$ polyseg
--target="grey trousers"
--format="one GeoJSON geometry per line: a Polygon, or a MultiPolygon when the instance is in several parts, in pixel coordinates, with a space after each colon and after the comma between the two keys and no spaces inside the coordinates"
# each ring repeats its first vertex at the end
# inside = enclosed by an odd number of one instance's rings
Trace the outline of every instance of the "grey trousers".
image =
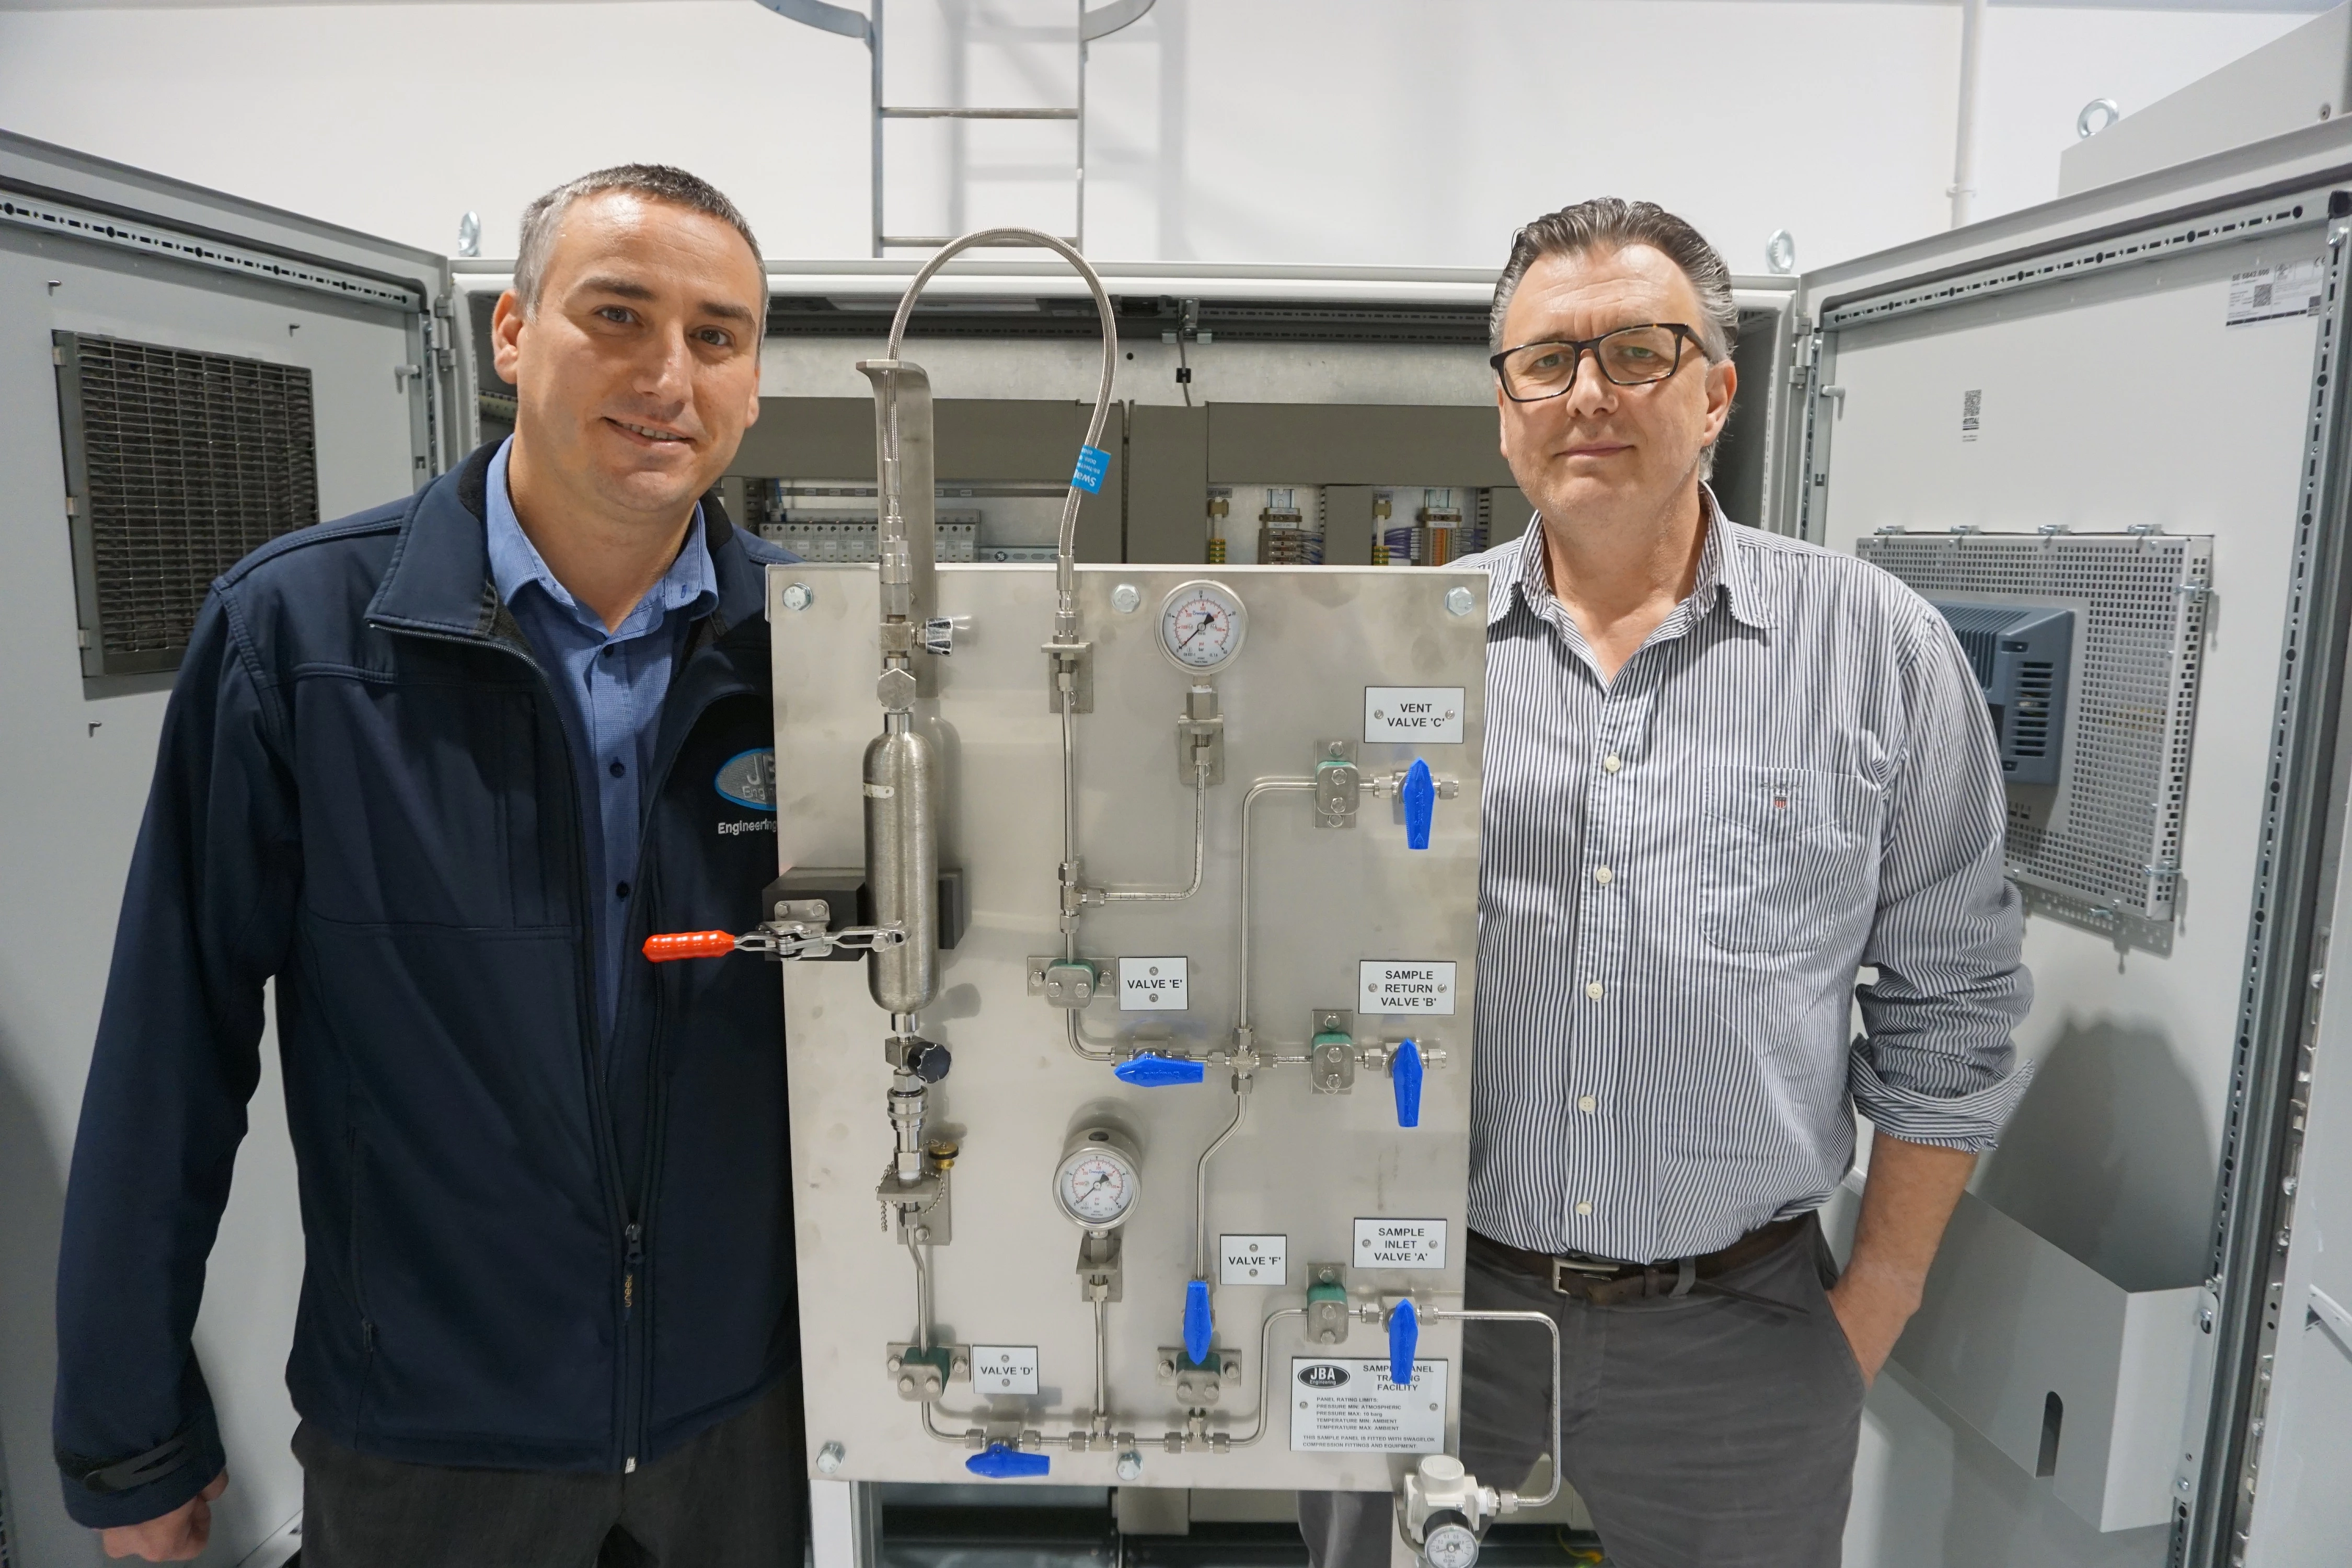
{"type": "MultiPolygon", "coordinates": [[[[1848,1509],[1864,1385],[1848,1342],[1825,1297],[1836,1266],[1815,1223],[1775,1252],[1721,1277],[1722,1285],[1790,1306],[1785,1311],[1707,1292],[1594,1308],[1485,1259],[1475,1243],[1466,1270],[1465,1306],[1474,1309],[1547,1311],[1561,1329],[1565,1479],[1587,1504],[1612,1568],[1835,1568],[1848,1509]]],[[[1548,1445],[1549,1343],[1535,1325],[1465,1324],[1459,1455],[1486,1485],[1517,1489],[1548,1445]]],[[[1396,1527],[1388,1493],[1301,1492],[1298,1521],[1315,1568],[1385,1568],[1396,1527]]]]}
{"type": "Polygon", "coordinates": [[[360,1454],[331,1441],[305,1422],[296,1431],[292,1447],[305,1471],[301,1568],[803,1568],[807,1489],[799,1380],[794,1374],[747,1409],[631,1474],[475,1469],[410,1464],[360,1454]]]}

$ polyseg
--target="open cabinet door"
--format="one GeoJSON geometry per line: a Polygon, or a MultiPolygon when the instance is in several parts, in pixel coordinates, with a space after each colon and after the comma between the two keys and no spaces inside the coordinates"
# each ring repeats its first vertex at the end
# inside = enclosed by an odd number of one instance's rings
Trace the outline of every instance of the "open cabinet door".
{"type": "MultiPolygon", "coordinates": [[[[9,1551],[25,1564],[92,1561],[96,1543],[64,1514],[51,1454],[54,1280],[64,1184],[123,883],[152,770],[165,691],[208,582],[233,561],[276,534],[406,494],[462,457],[470,428],[469,385],[447,319],[448,268],[442,258],[22,139],[0,134],[0,530],[8,549],[0,582],[0,1456],[9,1551]]],[[[283,1372],[302,1268],[300,1228],[274,1042],[264,1041],[264,1067],[195,1336],[229,1454],[232,1487],[217,1506],[208,1563],[239,1563],[296,1519],[301,1501],[283,1372]]]]}
{"type": "Polygon", "coordinates": [[[2298,1209],[2308,1042],[2325,1003],[2326,931],[2336,904],[2344,769],[2338,757],[2352,567],[2346,513],[2345,271],[2352,207],[2352,127],[2336,124],[2137,179],[1803,278],[1779,521],[1785,531],[1885,566],[1944,611],[1979,669],[2011,774],[2009,864],[2028,907],[2025,951],[2038,996],[2018,1043],[2039,1073],[2000,1150],[1986,1158],[1930,1279],[1926,1303],[1872,1397],[1846,1554],[1850,1565],[2237,1563],[2267,1481],[2266,1420],[2290,1350],[2342,1352],[2282,1297],[2298,1209]]]}

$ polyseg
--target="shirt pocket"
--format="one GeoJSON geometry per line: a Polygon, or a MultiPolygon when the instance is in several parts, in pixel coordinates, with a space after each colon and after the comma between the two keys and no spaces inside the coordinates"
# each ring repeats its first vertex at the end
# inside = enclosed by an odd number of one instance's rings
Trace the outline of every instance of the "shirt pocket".
{"type": "Polygon", "coordinates": [[[1860,776],[1807,770],[1720,768],[1708,770],[1704,798],[1701,932],[1709,945],[1727,952],[1769,953],[1817,951],[1853,936],[1853,926],[1865,924],[1874,902],[1880,790],[1860,776]]]}

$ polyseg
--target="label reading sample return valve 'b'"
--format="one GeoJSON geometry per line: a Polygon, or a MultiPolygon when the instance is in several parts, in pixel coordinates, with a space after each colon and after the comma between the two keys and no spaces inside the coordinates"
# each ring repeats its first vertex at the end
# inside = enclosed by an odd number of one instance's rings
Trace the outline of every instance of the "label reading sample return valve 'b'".
{"type": "Polygon", "coordinates": [[[1450,1016],[1455,1014],[1455,963],[1450,962],[1386,960],[1360,962],[1357,1012],[1367,1015],[1416,1015],[1450,1016]]]}

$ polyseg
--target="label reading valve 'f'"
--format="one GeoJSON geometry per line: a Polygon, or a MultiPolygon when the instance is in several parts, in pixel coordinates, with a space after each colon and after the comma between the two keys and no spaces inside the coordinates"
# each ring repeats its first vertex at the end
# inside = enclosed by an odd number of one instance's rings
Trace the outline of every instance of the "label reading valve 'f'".
{"type": "Polygon", "coordinates": [[[1455,1012],[1455,963],[1448,961],[1360,961],[1357,1012],[1369,1015],[1453,1016],[1455,1012]]]}
{"type": "Polygon", "coordinates": [[[1441,1270],[1445,1268],[1447,1221],[1441,1219],[1420,1219],[1358,1216],[1354,1221],[1354,1266],[1360,1268],[1441,1270]]]}
{"type": "Polygon", "coordinates": [[[1464,688],[1373,688],[1365,689],[1363,740],[1367,742],[1461,743],[1463,740],[1464,688]]]}

